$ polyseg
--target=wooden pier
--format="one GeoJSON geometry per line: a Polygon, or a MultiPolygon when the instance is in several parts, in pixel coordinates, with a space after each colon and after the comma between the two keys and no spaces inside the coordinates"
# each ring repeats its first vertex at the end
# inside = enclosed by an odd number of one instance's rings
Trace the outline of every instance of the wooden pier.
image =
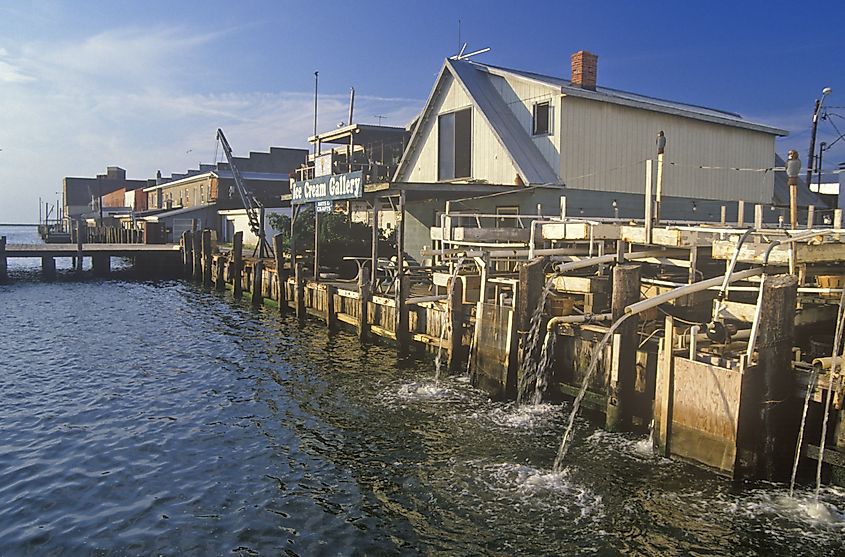
{"type": "MultiPolygon", "coordinates": [[[[683,223],[649,227],[634,223],[584,221],[564,218],[539,220],[523,234],[433,228],[430,255],[440,267],[464,260],[449,302],[446,296],[452,273],[433,272],[430,291],[404,283],[388,292],[376,292],[365,275],[358,281],[309,281],[300,262],[292,267],[281,258],[258,260],[242,256],[237,236],[235,252],[219,253],[200,235],[182,237],[184,274],[215,289],[230,289],[254,304],[269,304],[304,321],[311,316],[332,329],[346,325],[363,339],[384,338],[396,343],[400,354],[412,347],[444,351],[451,371],[470,369],[471,381],[495,398],[514,398],[522,373],[520,355],[544,283],[553,279],[542,322],[558,339],[551,360],[551,399],[574,396],[588,380],[584,406],[604,416],[605,427],[616,431],[653,429],[656,453],[695,462],[733,478],[783,480],[793,454],[802,398],[810,388],[812,404],[802,455],[817,455],[827,382],[824,373],[812,375],[814,361],[831,349],[825,341],[832,333],[845,274],[841,270],[845,249],[839,226],[823,229],[742,228],[720,223],[683,223]],[[609,332],[610,322],[651,299],[655,306],[636,315],[598,355],[597,374],[584,377],[598,341],[609,332]]],[[[834,433],[823,454],[831,477],[841,482],[845,449],[844,384],[837,373],[829,427],[834,433]]]]}
{"type": "Polygon", "coordinates": [[[101,276],[107,274],[111,267],[110,262],[112,257],[132,259],[138,266],[148,270],[162,270],[168,268],[178,268],[180,253],[180,244],[103,243],[8,244],[5,237],[0,237],[0,280],[7,280],[7,262],[9,258],[41,258],[43,275],[48,278],[54,277],[56,272],[55,258],[71,258],[74,262],[74,269],[81,272],[83,259],[87,257],[91,259],[94,273],[101,276]]]}

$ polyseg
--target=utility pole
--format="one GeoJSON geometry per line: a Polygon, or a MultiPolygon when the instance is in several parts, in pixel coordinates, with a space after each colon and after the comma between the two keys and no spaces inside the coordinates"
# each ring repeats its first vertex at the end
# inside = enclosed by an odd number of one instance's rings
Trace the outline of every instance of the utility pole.
{"type": "Polygon", "coordinates": [[[831,87],[825,87],[822,91],[822,98],[815,101],[812,123],[810,145],[808,155],[808,162],[806,183],[808,188],[811,182],[813,170],[815,167],[814,163],[815,145],[819,115],[826,96],[832,92],[831,87]]]}

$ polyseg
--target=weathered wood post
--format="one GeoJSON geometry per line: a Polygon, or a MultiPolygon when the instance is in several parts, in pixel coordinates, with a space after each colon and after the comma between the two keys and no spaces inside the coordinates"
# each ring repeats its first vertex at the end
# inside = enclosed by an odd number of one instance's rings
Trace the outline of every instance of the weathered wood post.
{"type": "Polygon", "coordinates": [[[92,256],[92,269],[95,276],[103,277],[108,275],[110,271],[110,256],[107,254],[98,254],[92,256]]]}
{"type": "Polygon", "coordinates": [[[785,274],[765,277],[762,290],[757,351],[757,366],[745,372],[737,433],[737,468],[735,476],[739,479],[763,479],[773,481],[785,481],[790,474],[800,418],[800,403],[794,395],[795,389],[792,367],[794,336],[794,326],[798,281],[796,276],[785,274]]]}
{"type": "Polygon", "coordinates": [[[674,378],[674,318],[666,314],[664,322],[664,334],[661,341],[657,366],[655,394],[653,415],[654,419],[653,430],[653,439],[654,449],[659,456],[670,457],[670,441],[673,406],[674,378]]]}
{"type": "Polygon", "coordinates": [[[0,281],[5,281],[7,278],[7,267],[6,246],[7,241],[6,236],[0,236],[0,281]]]}
{"type": "Polygon", "coordinates": [[[336,289],[337,288],[330,284],[325,284],[326,307],[325,318],[327,329],[332,330],[336,328],[336,318],[334,298],[336,289]]]}
{"type": "Polygon", "coordinates": [[[193,270],[192,275],[194,280],[198,282],[202,281],[202,241],[203,231],[197,231],[193,233],[193,270]]]}
{"type": "Polygon", "coordinates": [[[285,267],[283,249],[283,235],[280,233],[273,236],[273,241],[277,278],[277,299],[280,313],[284,314],[288,312],[287,301],[287,279],[288,273],[285,267]]]}
{"type": "Polygon", "coordinates": [[[212,262],[212,241],[211,230],[207,229],[203,229],[201,238],[202,250],[202,278],[204,286],[211,286],[212,282],[212,274],[211,270],[212,262]]]}
{"type": "Polygon", "coordinates": [[[77,236],[76,240],[77,244],[76,267],[76,272],[81,274],[83,267],[83,232],[84,234],[82,223],[83,223],[82,219],[77,219],[77,236]]]}
{"type": "MultiPolygon", "coordinates": [[[[607,391],[606,420],[606,429],[610,431],[624,431],[630,429],[633,406],[634,388],[636,376],[637,326],[639,321],[635,316],[625,321],[614,335],[612,347],[612,359],[607,391]]],[[[623,316],[625,307],[640,300],[640,267],[636,265],[616,265],[613,270],[612,299],[611,311],[614,322],[623,316]]]]}
{"type": "Polygon", "coordinates": [[[296,262],[294,266],[294,279],[295,283],[294,290],[295,313],[300,324],[304,324],[306,318],[304,284],[303,266],[301,262],[296,262]]]}
{"type": "Polygon", "coordinates": [[[190,277],[192,272],[193,258],[193,233],[189,230],[183,231],[181,243],[182,245],[183,267],[185,277],[190,277]]]}
{"type": "Polygon", "coordinates": [[[216,267],[215,286],[216,291],[225,291],[225,259],[223,255],[218,255],[218,256],[215,262],[216,267]]]}
{"type": "Polygon", "coordinates": [[[404,259],[405,247],[405,230],[406,196],[404,190],[400,192],[397,215],[397,270],[396,313],[395,332],[399,356],[407,355],[409,344],[409,309],[406,302],[409,295],[410,285],[409,279],[406,275],[404,259]]]}
{"type": "Polygon", "coordinates": [[[232,257],[233,294],[236,299],[241,299],[243,291],[242,275],[243,267],[243,257],[242,253],[243,239],[243,231],[239,231],[234,234],[233,240],[232,257]]]}
{"type": "Polygon", "coordinates": [[[369,333],[368,310],[370,295],[370,291],[371,284],[363,276],[359,276],[358,290],[359,296],[359,319],[357,325],[357,332],[359,340],[363,341],[367,339],[369,333]]]}
{"type": "Polygon", "coordinates": [[[51,256],[42,256],[42,276],[47,280],[51,280],[55,279],[56,275],[56,267],[55,258],[51,256]]]}
{"type": "Polygon", "coordinates": [[[263,302],[263,294],[262,290],[263,278],[263,260],[259,259],[253,264],[251,291],[251,303],[255,306],[260,306],[263,302]]]}
{"type": "Polygon", "coordinates": [[[447,369],[450,373],[454,373],[464,368],[462,363],[464,314],[463,307],[463,280],[460,276],[455,276],[451,288],[451,296],[449,301],[450,311],[449,319],[451,332],[450,331],[448,354],[447,369]]]}

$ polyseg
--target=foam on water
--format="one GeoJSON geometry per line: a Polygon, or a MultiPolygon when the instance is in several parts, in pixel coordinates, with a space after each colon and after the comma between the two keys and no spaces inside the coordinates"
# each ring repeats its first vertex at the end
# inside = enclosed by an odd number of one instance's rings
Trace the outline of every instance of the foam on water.
{"type": "Polygon", "coordinates": [[[560,414],[562,406],[549,404],[526,405],[510,404],[494,407],[483,416],[500,428],[531,431],[539,427],[547,427],[551,419],[560,414]]]}
{"type": "Polygon", "coordinates": [[[612,433],[600,429],[595,431],[584,440],[594,447],[615,451],[639,460],[645,460],[657,462],[671,462],[670,460],[661,458],[655,455],[653,448],[651,437],[633,437],[629,434],[612,433]]]}
{"type": "Polygon", "coordinates": [[[391,383],[383,392],[383,399],[389,404],[402,406],[408,403],[419,402],[431,402],[448,403],[460,401],[465,395],[445,382],[437,382],[433,381],[409,381],[398,383],[391,383]]]}
{"type": "Polygon", "coordinates": [[[587,519],[598,520],[604,515],[602,497],[588,488],[573,481],[568,470],[555,472],[526,465],[510,463],[484,464],[481,469],[490,490],[506,498],[512,498],[524,504],[548,511],[554,511],[558,517],[562,515],[579,521],[587,519]]]}

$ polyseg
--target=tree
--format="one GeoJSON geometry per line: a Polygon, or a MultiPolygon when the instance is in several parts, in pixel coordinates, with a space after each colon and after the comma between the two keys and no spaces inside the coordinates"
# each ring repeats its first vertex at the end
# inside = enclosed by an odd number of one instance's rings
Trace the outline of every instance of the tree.
{"type": "MultiPolygon", "coordinates": [[[[353,272],[356,268],[354,262],[342,260],[347,256],[365,257],[371,255],[372,236],[371,227],[364,223],[351,221],[347,213],[326,213],[320,215],[318,240],[320,253],[320,266],[345,272],[353,272]]],[[[307,264],[313,264],[314,232],[314,210],[313,205],[302,208],[297,216],[294,229],[296,256],[303,256],[307,264]]],[[[288,215],[274,214],[268,216],[268,221],[273,228],[282,235],[282,243],[283,251],[290,256],[290,243],[291,219],[288,215]]],[[[396,247],[391,235],[386,237],[379,231],[379,253],[386,256],[395,252],[396,247]]]]}

